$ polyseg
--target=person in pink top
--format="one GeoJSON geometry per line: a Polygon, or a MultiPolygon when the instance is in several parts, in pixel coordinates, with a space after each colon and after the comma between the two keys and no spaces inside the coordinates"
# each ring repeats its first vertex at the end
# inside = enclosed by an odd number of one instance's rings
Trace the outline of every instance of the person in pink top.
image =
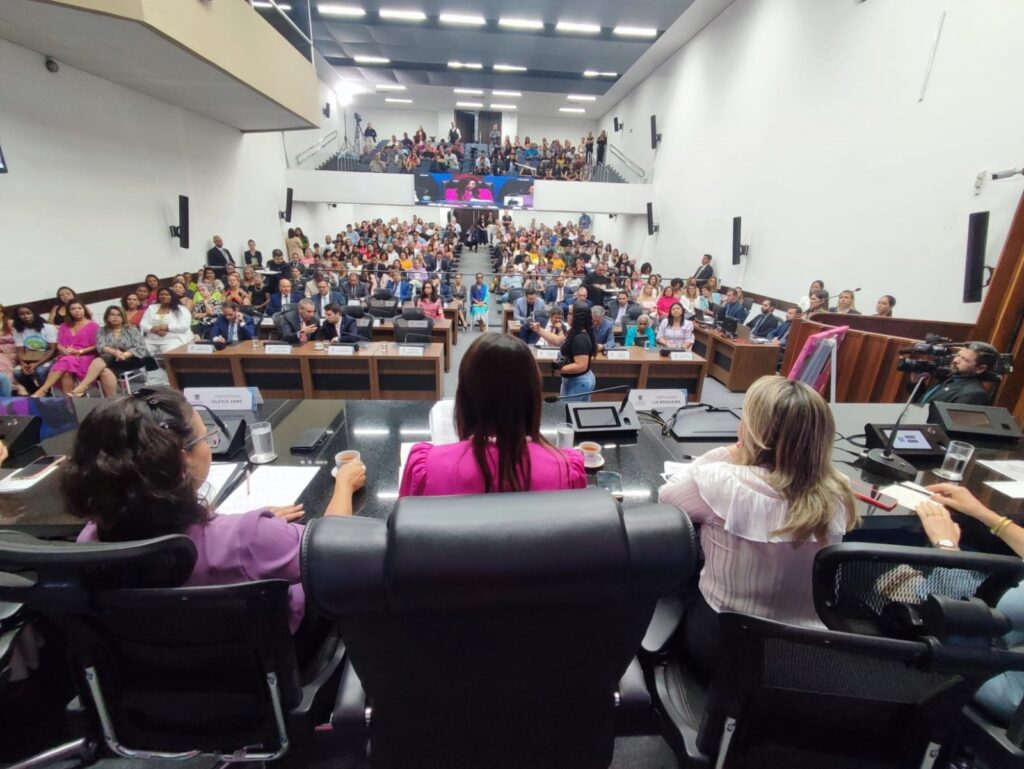
{"type": "Polygon", "coordinates": [[[487,333],[479,337],[470,345],[461,363],[455,402],[455,425],[460,442],[444,445],[416,444],[409,453],[400,486],[399,496],[436,496],[521,491],[542,491],[584,488],[587,481],[582,454],[574,449],[555,449],[540,433],[542,397],[540,374],[529,348],[520,340],[507,334],[487,333]]]}
{"type": "Polygon", "coordinates": [[[423,310],[425,317],[437,320],[444,320],[443,303],[441,299],[437,294],[437,290],[434,284],[430,280],[423,283],[420,296],[416,304],[423,310]]]}
{"type": "Polygon", "coordinates": [[[64,394],[70,394],[73,388],[75,379],[82,380],[96,356],[96,341],[99,328],[98,324],[92,320],[91,314],[82,302],[76,299],[68,303],[67,308],[68,317],[58,330],[57,341],[58,357],[42,386],[34,393],[32,397],[44,397],[59,381],[64,394]]]}

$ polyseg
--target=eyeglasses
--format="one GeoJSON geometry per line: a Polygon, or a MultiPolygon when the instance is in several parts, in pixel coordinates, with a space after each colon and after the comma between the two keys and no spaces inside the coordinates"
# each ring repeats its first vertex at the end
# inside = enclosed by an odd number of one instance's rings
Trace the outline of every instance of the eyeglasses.
{"type": "MultiPolygon", "coordinates": [[[[184,443],[183,448],[191,448],[203,440],[213,449],[218,448],[223,437],[227,435],[227,428],[223,421],[212,410],[201,404],[191,404],[193,409],[200,410],[209,415],[215,426],[211,427],[204,422],[206,433],[184,443]]],[[[144,401],[153,411],[161,411],[166,414],[173,415],[157,398],[158,392],[150,388],[141,388],[131,394],[134,399],[144,401]]],[[[163,429],[169,429],[169,424],[165,421],[161,421],[157,424],[163,429]]]]}

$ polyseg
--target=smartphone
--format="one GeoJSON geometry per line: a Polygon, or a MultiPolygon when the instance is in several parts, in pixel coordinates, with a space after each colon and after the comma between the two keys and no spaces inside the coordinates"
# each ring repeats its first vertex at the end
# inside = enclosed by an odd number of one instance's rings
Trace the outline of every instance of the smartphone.
{"type": "Polygon", "coordinates": [[[621,501],[624,496],[622,487],[621,474],[617,472],[609,471],[598,471],[596,475],[596,484],[598,488],[602,488],[608,490],[616,500],[621,501]]]}
{"type": "Polygon", "coordinates": [[[327,438],[327,431],[323,428],[313,428],[303,431],[295,443],[290,446],[291,453],[296,454],[305,454],[314,452],[322,443],[327,438]]]}
{"type": "Polygon", "coordinates": [[[39,479],[49,471],[54,466],[65,460],[65,456],[61,455],[48,455],[35,460],[25,467],[9,476],[9,480],[15,480],[21,482],[34,481],[39,479]]]}

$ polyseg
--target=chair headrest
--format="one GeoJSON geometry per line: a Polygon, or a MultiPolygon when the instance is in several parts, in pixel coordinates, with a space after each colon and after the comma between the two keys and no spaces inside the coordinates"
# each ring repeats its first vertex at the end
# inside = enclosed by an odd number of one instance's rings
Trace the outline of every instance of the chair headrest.
{"type": "Polygon", "coordinates": [[[404,307],[402,310],[402,318],[406,320],[421,320],[425,319],[425,314],[421,307],[404,307]]]}
{"type": "Polygon", "coordinates": [[[362,318],[364,315],[364,308],[360,305],[346,305],[342,307],[342,314],[356,318],[362,318]]]}
{"type": "Polygon", "coordinates": [[[506,606],[546,606],[566,604],[621,602],[631,595],[662,595],[691,573],[696,557],[696,538],[687,516],[671,506],[653,505],[621,511],[612,496],[602,488],[571,491],[403,498],[387,522],[364,519],[325,518],[308,525],[303,544],[303,578],[309,593],[326,614],[334,616],[385,610],[450,610],[506,606]]]}
{"type": "Polygon", "coordinates": [[[394,298],[394,294],[392,292],[385,289],[378,289],[373,292],[372,298],[378,300],[391,300],[394,298]]]}

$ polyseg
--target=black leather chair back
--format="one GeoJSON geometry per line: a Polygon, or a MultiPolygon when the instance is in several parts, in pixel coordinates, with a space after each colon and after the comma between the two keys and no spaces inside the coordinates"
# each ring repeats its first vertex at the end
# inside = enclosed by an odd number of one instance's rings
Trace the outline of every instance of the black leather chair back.
{"type": "Polygon", "coordinates": [[[615,686],[636,653],[658,598],[680,584],[692,571],[697,555],[692,524],[677,508],[656,505],[622,510],[606,491],[594,490],[401,499],[389,521],[355,518],[324,518],[308,526],[303,547],[303,573],[308,595],[325,615],[336,618],[372,710],[371,745],[375,767],[606,767],[612,757],[615,686]]]}
{"type": "Polygon", "coordinates": [[[371,316],[375,318],[393,318],[400,312],[397,300],[393,298],[387,299],[383,299],[371,298],[368,302],[368,311],[371,316]]]}
{"type": "Polygon", "coordinates": [[[353,305],[347,304],[342,307],[342,314],[348,316],[360,319],[364,317],[364,308],[360,305],[353,305]]]}
{"type": "Polygon", "coordinates": [[[422,320],[426,317],[423,309],[417,306],[406,306],[402,308],[401,315],[403,320],[422,320]]]}
{"type": "Polygon", "coordinates": [[[414,309],[420,313],[420,317],[412,319],[396,317],[393,322],[396,343],[430,344],[433,340],[432,334],[434,323],[433,318],[422,318],[422,310],[415,308],[406,308],[405,312],[414,309]]]}

